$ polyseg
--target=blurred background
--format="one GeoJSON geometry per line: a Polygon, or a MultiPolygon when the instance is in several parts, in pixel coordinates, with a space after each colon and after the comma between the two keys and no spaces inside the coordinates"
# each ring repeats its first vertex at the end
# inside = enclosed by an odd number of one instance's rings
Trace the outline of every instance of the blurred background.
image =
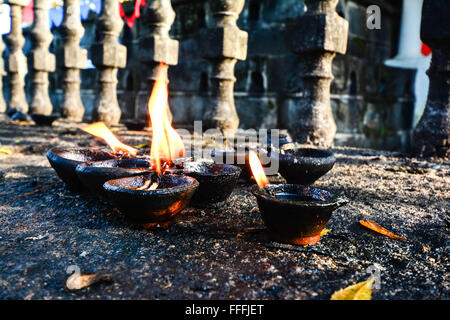
{"type": "MultiPolygon", "coordinates": [[[[338,14],[349,21],[349,29],[347,53],[336,57],[333,63],[334,78],[331,91],[331,104],[337,127],[335,145],[341,145],[407,151],[411,146],[411,132],[423,112],[428,90],[428,79],[425,73],[430,63],[431,51],[419,41],[421,0],[389,0],[340,0],[337,9],[338,14]],[[376,4],[380,9],[380,29],[368,29],[367,24],[367,7],[376,4]]],[[[290,47],[290,35],[309,31],[295,29],[295,21],[305,13],[304,0],[246,0],[244,9],[239,16],[238,25],[240,29],[248,32],[248,52],[247,59],[236,64],[235,100],[241,128],[287,128],[293,119],[288,114],[289,106],[301,98],[302,84],[299,62],[303,56],[294,54],[290,47]]],[[[201,119],[210,89],[209,75],[212,67],[203,57],[199,49],[202,39],[198,35],[201,29],[207,28],[213,24],[208,0],[171,0],[176,16],[170,32],[171,37],[180,41],[178,64],[169,68],[169,80],[170,104],[175,124],[179,127],[192,125],[193,121],[201,119]]],[[[123,119],[142,118],[145,114],[149,87],[146,81],[147,66],[136,59],[139,38],[149,33],[147,27],[140,21],[145,1],[138,0],[121,2],[122,14],[125,21],[119,40],[128,50],[126,68],[119,70],[118,96],[123,119]]],[[[80,7],[81,19],[85,32],[80,45],[88,50],[95,41],[96,24],[101,8],[101,0],[81,0],[80,7]]],[[[86,109],[85,120],[90,119],[97,90],[99,74],[89,58],[85,69],[81,71],[81,98],[86,109]]],[[[51,8],[49,13],[51,30],[54,36],[49,50],[56,53],[62,46],[61,24],[63,16],[62,1],[49,0],[51,8]]],[[[55,113],[61,104],[63,80],[62,67],[49,74],[50,84],[49,91],[55,113]]],[[[23,10],[23,31],[26,41],[22,51],[28,56],[32,46],[30,35],[33,22],[33,1],[23,10]]],[[[9,4],[4,4],[0,19],[0,32],[4,35],[10,32],[9,4]]],[[[5,75],[3,79],[3,93],[6,101],[11,92],[9,76],[5,75]]],[[[31,93],[31,72],[25,78],[27,98],[31,93]]],[[[6,64],[8,53],[7,45],[2,55],[6,64]]]]}

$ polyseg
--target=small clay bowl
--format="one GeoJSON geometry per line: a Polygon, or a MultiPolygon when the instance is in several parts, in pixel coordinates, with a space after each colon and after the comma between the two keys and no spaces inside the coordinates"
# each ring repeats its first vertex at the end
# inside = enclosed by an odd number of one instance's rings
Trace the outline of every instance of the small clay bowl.
{"type": "Polygon", "coordinates": [[[234,189],[242,170],[237,166],[226,164],[218,164],[202,162],[184,162],[183,167],[184,174],[185,174],[196,179],[200,184],[191,201],[191,205],[195,207],[206,207],[226,201],[229,197],[234,189]]]}
{"type": "Polygon", "coordinates": [[[289,150],[284,154],[271,152],[272,161],[279,161],[279,172],[284,179],[290,184],[295,184],[310,185],[329,171],[334,166],[336,159],[333,153],[328,150],[309,148],[298,148],[293,150],[289,150]]]}
{"type": "Polygon", "coordinates": [[[52,115],[34,114],[30,114],[31,117],[35,124],[39,126],[52,126],[52,124],[55,120],[59,118],[57,115],[52,115]]]}
{"type": "Polygon", "coordinates": [[[80,164],[76,167],[76,173],[80,181],[83,183],[84,187],[94,194],[102,197],[106,197],[106,193],[102,185],[107,181],[127,177],[135,176],[155,171],[151,169],[152,165],[150,159],[143,159],[131,158],[129,159],[116,159],[110,160],[89,162],[80,164]]]}
{"type": "Polygon", "coordinates": [[[321,232],[325,227],[331,217],[334,210],[348,202],[346,198],[335,195],[325,190],[301,185],[289,184],[269,184],[262,190],[256,185],[252,187],[252,193],[256,196],[259,209],[263,220],[268,230],[269,235],[271,239],[277,242],[299,245],[307,245],[315,243],[319,241],[321,232]]]}
{"type": "Polygon", "coordinates": [[[183,175],[164,174],[161,178],[158,188],[154,190],[138,190],[132,189],[143,185],[149,176],[144,175],[124,178],[107,181],[104,185],[104,188],[110,201],[131,221],[136,224],[142,225],[148,229],[156,227],[167,227],[171,225],[176,215],[189,205],[190,200],[199,185],[198,181],[191,177],[183,175]]]}
{"type": "Polygon", "coordinates": [[[126,126],[128,130],[139,131],[143,131],[145,128],[147,124],[147,121],[143,120],[139,120],[132,119],[128,120],[123,120],[122,123],[126,126]]]}
{"type": "Polygon", "coordinates": [[[71,148],[57,147],[49,150],[46,155],[49,162],[58,175],[71,191],[86,191],[78,177],[75,170],[78,165],[86,162],[107,160],[117,158],[109,152],[100,149],[88,148],[71,148]]]}

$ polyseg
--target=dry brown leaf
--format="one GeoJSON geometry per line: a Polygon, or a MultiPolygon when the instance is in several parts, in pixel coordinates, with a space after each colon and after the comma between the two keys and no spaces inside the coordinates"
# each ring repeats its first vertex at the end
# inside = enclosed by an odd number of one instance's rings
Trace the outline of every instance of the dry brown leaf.
{"type": "Polygon", "coordinates": [[[75,291],[89,286],[95,283],[102,281],[112,281],[111,277],[108,275],[86,274],[73,273],[66,281],[65,286],[66,290],[67,289],[70,291],[75,291]]]}
{"type": "Polygon", "coordinates": [[[355,284],[335,292],[331,297],[331,300],[371,300],[372,289],[371,289],[374,279],[372,279],[355,284]]]}
{"type": "Polygon", "coordinates": [[[360,220],[360,224],[374,231],[390,238],[403,241],[407,241],[408,240],[404,237],[399,236],[395,234],[384,228],[374,221],[370,220],[360,220]]]}

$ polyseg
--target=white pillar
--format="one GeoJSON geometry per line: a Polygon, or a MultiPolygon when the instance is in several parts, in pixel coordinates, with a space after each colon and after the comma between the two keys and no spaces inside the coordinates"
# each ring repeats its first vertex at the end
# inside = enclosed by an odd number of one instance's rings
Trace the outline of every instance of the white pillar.
{"type": "Polygon", "coordinates": [[[420,36],[423,0],[403,0],[401,24],[398,51],[397,55],[393,59],[385,60],[385,65],[396,68],[417,69],[414,87],[415,97],[414,114],[413,127],[417,124],[422,114],[426,104],[429,85],[429,80],[426,72],[430,66],[431,56],[426,57],[421,54],[422,43],[420,36]]]}
{"type": "Polygon", "coordinates": [[[396,56],[392,59],[385,61],[386,66],[411,69],[416,69],[419,61],[424,59],[421,53],[421,47],[422,43],[420,37],[421,17],[423,2],[423,0],[403,0],[403,4],[398,52],[396,56]]]}

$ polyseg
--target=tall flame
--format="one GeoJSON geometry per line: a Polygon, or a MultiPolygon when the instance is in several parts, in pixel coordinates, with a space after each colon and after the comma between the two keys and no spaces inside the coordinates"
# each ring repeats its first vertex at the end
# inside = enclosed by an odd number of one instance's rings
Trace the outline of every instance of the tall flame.
{"type": "Polygon", "coordinates": [[[110,147],[114,153],[122,152],[127,153],[133,156],[137,154],[138,150],[119,141],[117,137],[113,134],[103,122],[98,122],[79,128],[82,130],[90,134],[98,137],[104,140],[110,147]]]}
{"type": "Polygon", "coordinates": [[[252,172],[255,179],[259,187],[259,188],[263,189],[269,182],[265,174],[259,158],[257,154],[253,151],[251,151],[253,150],[249,151],[249,161],[252,172]]]}
{"type": "Polygon", "coordinates": [[[151,147],[151,156],[153,165],[156,171],[159,173],[161,172],[161,161],[170,162],[179,157],[183,157],[185,154],[185,149],[181,138],[172,126],[168,117],[168,112],[169,108],[168,101],[168,91],[166,77],[160,65],[158,72],[157,79],[154,85],[148,104],[149,113],[151,120],[153,133],[151,147]]]}

